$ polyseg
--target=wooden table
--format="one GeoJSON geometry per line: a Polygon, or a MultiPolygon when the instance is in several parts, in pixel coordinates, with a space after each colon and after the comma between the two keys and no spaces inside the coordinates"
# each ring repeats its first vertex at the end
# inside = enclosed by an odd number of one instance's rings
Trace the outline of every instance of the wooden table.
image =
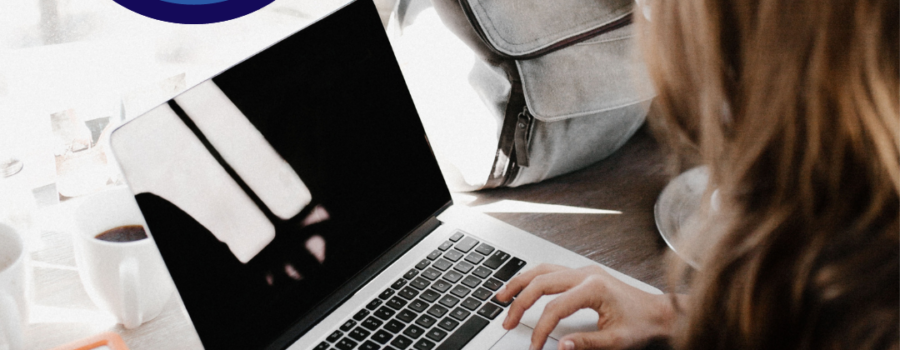
{"type": "Polygon", "coordinates": [[[475,207],[502,200],[512,200],[618,211],[622,214],[514,213],[487,213],[499,219],[647,283],[662,290],[669,290],[665,276],[664,257],[669,248],[656,229],[653,212],[654,203],[671,176],[667,170],[669,164],[658,144],[644,127],[612,156],[587,168],[537,184],[507,189],[498,189],[473,193],[478,198],[467,205],[475,207]]]}

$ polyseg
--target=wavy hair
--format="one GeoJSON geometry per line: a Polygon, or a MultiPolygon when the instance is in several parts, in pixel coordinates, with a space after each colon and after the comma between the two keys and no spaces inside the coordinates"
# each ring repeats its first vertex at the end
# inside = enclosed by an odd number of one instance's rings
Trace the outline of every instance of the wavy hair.
{"type": "Polygon", "coordinates": [[[899,349],[900,334],[900,196],[900,93],[898,0],[656,0],[646,6],[649,21],[637,15],[643,53],[657,90],[661,117],[653,122],[672,146],[686,141],[693,145],[710,169],[711,181],[718,189],[721,202],[699,235],[715,242],[700,264],[699,273],[692,274],[690,305],[680,305],[683,321],[674,342],[679,349],[899,349]]]}

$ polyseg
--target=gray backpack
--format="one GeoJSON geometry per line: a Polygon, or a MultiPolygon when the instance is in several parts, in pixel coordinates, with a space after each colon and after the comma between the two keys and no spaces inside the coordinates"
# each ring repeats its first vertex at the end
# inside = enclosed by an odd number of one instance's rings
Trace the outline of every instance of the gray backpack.
{"type": "Polygon", "coordinates": [[[643,123],[654,93],[644,66],[637,54],[631,18],[634,0],[433,0],[434,6],[444,23],[482,58],[476,65],[469,79],[483,101],[498,119],[499,141],[493,166],[484,188],[513,187],[536,182],[583,168],[610,155],[624,144],[643,123]]]}

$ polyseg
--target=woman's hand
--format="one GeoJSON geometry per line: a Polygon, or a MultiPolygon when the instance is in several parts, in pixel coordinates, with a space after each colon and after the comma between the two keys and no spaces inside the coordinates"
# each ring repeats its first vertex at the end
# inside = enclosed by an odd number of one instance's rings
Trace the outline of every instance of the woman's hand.
{"type": "Polygon", "coordinates": [[[531,307],[541,296],[562,293],[554,300],[547,304],[533,332],[531,349],[541,349],[548,337],[560,320],[583,308],[593,309],[599,313],[598,331],[593,332],[568,334],[559,340],[559,350],[590,349],[621,349],[634,347],[648,342],[653,339],[670,336],[675,315],[670,296],[649,294],[618,280],[598,266],[588,266],[577,269],[572,269],[556,265],[542,264],[510,280],[506,286],[497,293],[498,300],[506,301],[519,294],[511,306],[502,327],[509,329],[516,327],[525,311],[531,307]]]}

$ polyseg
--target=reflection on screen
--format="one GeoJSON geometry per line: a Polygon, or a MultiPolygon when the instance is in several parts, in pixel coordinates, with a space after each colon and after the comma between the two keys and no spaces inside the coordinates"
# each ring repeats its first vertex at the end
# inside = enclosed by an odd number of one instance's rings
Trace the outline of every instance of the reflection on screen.
{"type": "Polygon", "coordinates": [[[218,241],[226,245],[233,257],[242,263],[247,263],[267,246],[275,237],[275,226],[255,204],[251,198],[217,161],[198,138],[168,105],[164,105],[137,119],[113,141],[123,172],[133,191],[151,193],[164,199],[195,220],[218,241]]]}
{"type": "Polygon", "coordinates": [[[176,97],[175,100],[224,159],[272,212],[281,219],[288,219],[298,214],[311,200],[309,191],[295,172],[266,141],[264,137],[218,87],[213,81],[207,81],[195,87],[189,92],[176,97]]]}
{"type": "Polygon", "coordinates": [[[451,200],[428,144],[416,112],[372,2],[358,1],[124,126],[114,134],[111,143],[127,180],[132,187],[153,236],[199,336],[207,349],[258,349],[267,347],[292,328],[294,339],[304,332],[293,326],[324,316],[309,312],[451,200]]]}

